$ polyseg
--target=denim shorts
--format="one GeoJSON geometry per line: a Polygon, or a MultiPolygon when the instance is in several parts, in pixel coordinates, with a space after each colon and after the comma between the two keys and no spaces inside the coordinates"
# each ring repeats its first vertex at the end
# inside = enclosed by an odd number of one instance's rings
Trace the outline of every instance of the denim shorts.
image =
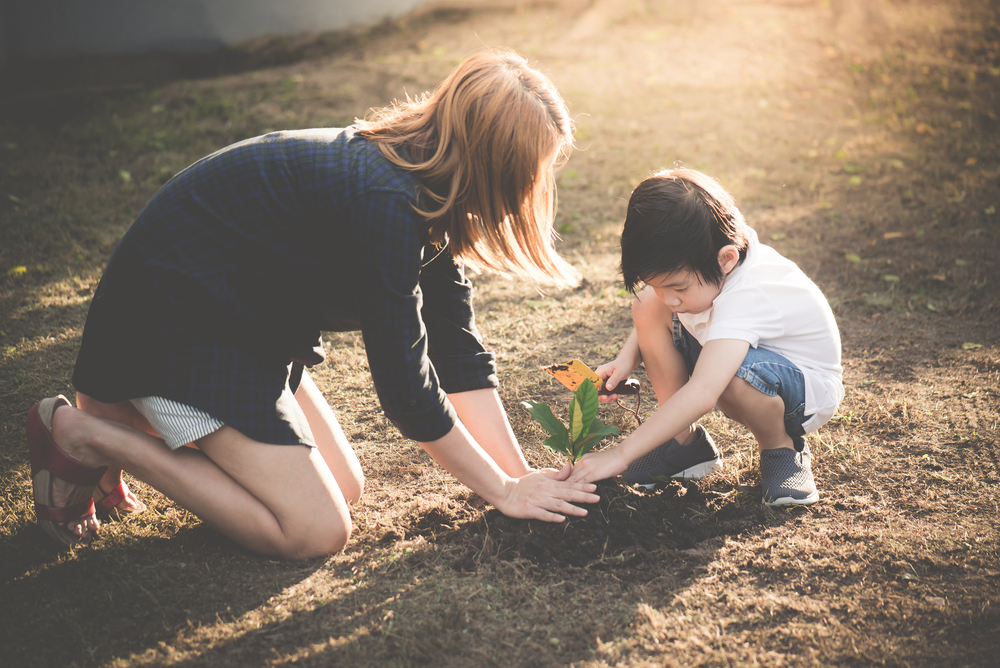
{"type": "MultiPolygon", "coordinates": [[[[797,366],[781,355],[774,352],[758,348],[750,347],[743,362],[737,371],[736,376],[745,380],[758,390],[769,396],[779,395],[783,401],[785,409],[784,420],[785,430],[792,439],[796,450],[801,452],[805,443],[803,437],[805,432],[802,425],[813,416],[804,414],[805,402],[805,386],[803,374],[797,366]]],[[[703,347],[692,334],[686,330],[675,314],[673,320],[672,333],[675,346],[684,358],[689,375],[693,373],[695,365],[703,347]]]]}

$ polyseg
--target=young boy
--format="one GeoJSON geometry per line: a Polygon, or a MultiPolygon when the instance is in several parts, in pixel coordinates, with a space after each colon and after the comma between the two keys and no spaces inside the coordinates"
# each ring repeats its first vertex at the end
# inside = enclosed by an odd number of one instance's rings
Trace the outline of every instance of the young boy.
{"type": "MultiPolygon", "coordinates": [[[[596,369],[610,390],[642,362],[659,404],[658,410],[616,447],[586,455],[579,460],[570,479],[590,482],[621,474],[626,481],[649,486],[667,477],[701,478],[723,466],[712,438],[697,421],[717,405],[731,418],[749,428],[760,448],[763,503],[773,506],[814,504],[819,498],[810,468],[810,452],[802,436],[817,429],[833,416],[843,396],[840,337],[834,316],[820,289],[792,262],[758,241],[755,231],[747,225],[730,195],[713,179],[697,171],[680,169],[661,172],[643,181],[631,194],[622,239],[622,273],[627,290],[637,295],[632,307],[634,329],[615,360],[596,369]]],[[[613,402],[618,394],[601,398],[613,402]]]]}

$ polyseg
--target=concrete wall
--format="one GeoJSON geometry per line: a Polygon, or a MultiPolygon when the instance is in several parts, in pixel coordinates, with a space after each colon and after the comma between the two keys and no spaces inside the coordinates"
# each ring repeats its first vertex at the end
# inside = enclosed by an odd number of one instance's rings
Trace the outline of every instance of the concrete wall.
{"type": "Polygon", "coordinates": [[[0,64],[7,58],[29,58],[92,54],[141,52],[153,50],[182,51],[211,51],[224,45],[266,34],[286,34],[327,31],[374,24],[388,17],[401,17],[425,1],[417,0],[0,0],[0,64]]]}

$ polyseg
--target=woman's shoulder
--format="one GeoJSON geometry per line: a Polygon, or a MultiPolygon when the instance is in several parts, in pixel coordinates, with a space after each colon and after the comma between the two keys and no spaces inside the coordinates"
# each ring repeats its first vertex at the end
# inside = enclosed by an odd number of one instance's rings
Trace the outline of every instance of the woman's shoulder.
{"type": "Polygon", "coordinates": [[[244,150],[264,155],[272,155],[282,160],[297,159],[328,161],[335,161],[350,154],[353,131],[349,128],[310,128],[303,129],[274,131],[248,139],[233,145],[229,149],[244,150]]]}
{"type": "Polygon", "coordinates": [[[331,181],[340,183],[357,194],[368,192],[397,193],[413,198],[419,184],[416,175],[393,164],[382,152],[377,143],[367,138],[354,125],[341,128],[316,128],[280,131],[265,134],[247,141],[255,151],[274,155],[281,163],[290,161],[316,175],[321,182],[331,181]]]}

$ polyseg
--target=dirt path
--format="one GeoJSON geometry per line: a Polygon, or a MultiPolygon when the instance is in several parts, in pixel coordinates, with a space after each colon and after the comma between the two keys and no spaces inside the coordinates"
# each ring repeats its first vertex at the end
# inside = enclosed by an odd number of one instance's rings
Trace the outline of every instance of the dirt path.
{"type": "MultiPolygon", "coordinates": [[[[0,542],[0,644],[4,665],[102,666],[174,665],[707,666],[995,666],[1000,599],[998,418],[1000,414],[1000,267],[998,263],[1000,32],[995,2],[678,1],[595,3],[585,15],[574,2],[479,13],[450,12],[357,35],[266,41],[216,60],[142,59],[74,62],[5,74],[10,96],[0,106],[0,496],[4,519],[0,542]],[[169,175],[221,145],[271,129],[346,124],[369,108],[432,87],[462,56],[483,45],[513,47],[550,74],[570,104],[578,125],[578,149],[559,177],[561,249],[587,276],[580,289],[546,295],[487,275],[476,280],[478,322],[501,363],[502,396],[530,460],[541,466],[558,460],[540,446],[541,432],[518,406],[528,397],[562,407],[569,397],[537,367],[572,356],[597,364],[613,355],[628,331],[628,301],[616,277],[617,239],[629,191],[647,173],[679,163],[719,177],[763,239],[800,264],[827,292],[842,329],[847,396],[838,416],[810,440],[822,503],[807,509],[772,511],[761,507],[753,440],[716,412],[705,420],[728,461],[726,470],[697,484],[673,484],[647,495],[610,483],[591,518],[558,526],[507,520],[454,482],[385,420],[370,389],[360,336],[328,336],[329,362],[316,373],[369,475],[366,497],[355,511],[356,534],[343,554],[299,564],[274,563],[245,554],[143,484],[133,482],[152,509],[141,517],[108,524],[94,548],[54,555],[34,524],[22,421],[32,402],[67,387],[86,308],[109,252],[138,209],[169,175]]],[[[628,432],[635,424],[627,413],[603,408],[601,417],[628,432]]]]}

